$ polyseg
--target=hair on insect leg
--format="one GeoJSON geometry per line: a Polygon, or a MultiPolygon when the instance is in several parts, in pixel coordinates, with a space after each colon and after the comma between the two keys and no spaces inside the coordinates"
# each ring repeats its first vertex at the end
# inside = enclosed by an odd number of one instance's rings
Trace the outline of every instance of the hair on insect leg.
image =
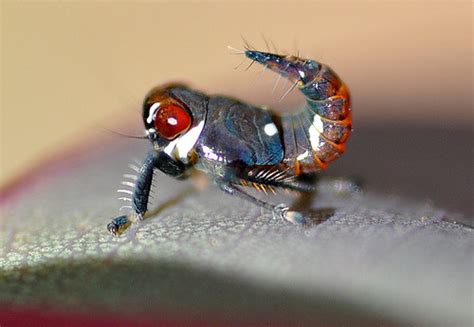
{"type": "Polygon", "coordinates": [[[140,168],[138,166],[131,164],[129,164],[128,167],[134,171],[138,173],[139,173],[140,168]]]}
{"type": "Polygon", "coordinates": [[[125,174],[124,173],[123,178],[130,179],[136,181],[138,178],[138,176],[133,174],[125,174]]]}
{"type": "Polygon", "coordinates": [[[122,185],[131,187],[132,189],[135,188],[136,184],[131,182],[126,181],[122,181],[121,183],[122,185]]]}

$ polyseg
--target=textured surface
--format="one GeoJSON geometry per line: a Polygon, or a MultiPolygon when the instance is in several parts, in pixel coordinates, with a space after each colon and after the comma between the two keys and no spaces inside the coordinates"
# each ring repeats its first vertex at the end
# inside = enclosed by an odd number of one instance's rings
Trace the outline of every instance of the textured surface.
{"type": "Polygon", "coordinates": [[[152,216],[120,238],[107,235],[105,226],[119,208],[113,191],[132,156],[143,156],[146,147],[127,141],[71,158],[67,169],[58,169],[2,208],[0,224],[0,301],[20,305],[46,302],[57,308],[152,316],[164,312],[170,315],[188,315],[192,318],[207,316],[213,319],[264,320],[309,324],[338,325],[358,322],[365,325],[468,325],[472,323],[473,261],[474,242],[471,228],[447,221],[447,214],[427,203],[411,203],[398,197],[366,193],[343,199],[322,193],[314,202],[312,216],[317,223],[304,230],[272,219],[270,214],[239,199],[227,196],[211,187],[202,192],[188,191],[190,184],[159,175],[154,203],[157,208],[152,216]]]}

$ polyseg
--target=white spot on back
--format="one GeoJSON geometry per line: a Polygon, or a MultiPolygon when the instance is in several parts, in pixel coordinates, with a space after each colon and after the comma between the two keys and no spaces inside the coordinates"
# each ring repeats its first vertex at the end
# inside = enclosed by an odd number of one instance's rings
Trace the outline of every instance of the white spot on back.
{"type": "Polygon", "coordinates": [[[264,126],[264,131],[268,136],[272,136],[278,133],[278,130],[274,123],[269,123],[264,126]]]}

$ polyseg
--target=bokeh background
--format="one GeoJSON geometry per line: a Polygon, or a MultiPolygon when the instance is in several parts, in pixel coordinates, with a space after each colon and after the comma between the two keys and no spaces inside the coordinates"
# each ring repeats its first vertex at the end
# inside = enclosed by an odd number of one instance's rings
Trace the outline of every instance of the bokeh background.
{"type": "Polygon", "coordinates": [[[174,80],[183,81],[206,92],[229,94],[256,104],[267,104],[280,108],[290,108],[302,99],[295,91],[281,103],[277,101],[288,85],[280,84],[273,96],[271,90],[276,77],[268,72],[262,75],[259,66],[245,72],[246,63],[234,70],[243,58],[231,54],[226,45],[243,48],[242,35],[255,47],[265,49],[266,45],[262,35],[282,52],[295,53],[321,61],[332,66],[349,86],[353,96],[354,132],[346,154],[328,173],[356,175],[376,189],[427,201],[461,214],[472,214],[473,175],[472,46],[472,2],[466,2],[327,2],[299,3],[293,2],[178,3],[164,2],[61,2],[57,1],[40,2],[1,1],[1,150],[0,183],[5,189],[38,164],[54,154],[86,142],[92,144],[117,137],[106,129],[136,134],[142,134],[140,107],[143,96],[154,85],[174,80]]]}

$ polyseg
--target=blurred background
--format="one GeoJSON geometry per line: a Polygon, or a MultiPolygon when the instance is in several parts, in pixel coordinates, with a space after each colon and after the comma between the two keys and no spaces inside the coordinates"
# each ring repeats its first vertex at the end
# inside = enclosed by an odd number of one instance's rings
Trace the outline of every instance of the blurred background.
{"type": "Polygon", "coordinates": [[[108,129],[139,135],[143,133],[140,112],[142,98],[151,87],[169,81],[182,81],[206,92],[228,94],[258,105],[268,104],[278,108],[289,108],[302,100],[295,91],[281,103],[277,102],[288,86],[281,83],[273,95],[271,91],[277,77],[269,72],[261,75],[261,67],[254,67],[245,72],[246,62],[234,70],[243,58],[231,54],[227,46],[243,48],[242,36],[256,48],[267,48],[263,36],[281,52],[296,53],[331,65],[349,86],[353,97],[354,131],[346,154],[327,173],[358,176],[373,188],[389,193],[394,192],[416,199],[427,201],[461,214],[472,214],[473,175],[472,46],[472,2],[410,2],[296,3],[292,1],[251,3],[88,2],[36,2],[2,1],[1,80],[1,148],[0,185],[6,188],[34,167],[56,153],[85,143],[92,144],[116,138],[108,129]]]}

